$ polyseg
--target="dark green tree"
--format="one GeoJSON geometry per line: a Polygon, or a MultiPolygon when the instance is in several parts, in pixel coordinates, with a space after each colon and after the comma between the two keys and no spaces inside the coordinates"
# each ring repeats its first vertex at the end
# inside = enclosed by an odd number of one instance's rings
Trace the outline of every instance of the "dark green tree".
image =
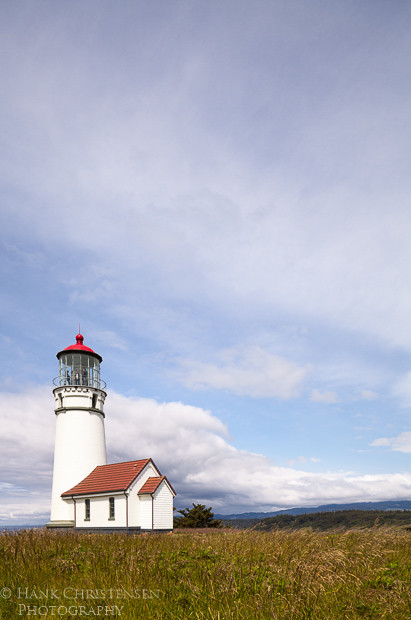
{"type": "Polygon", "coordinates": [[[183,509],[176,511],[182,515],[181,517],[174,517],[174,528],[219,528],[223,526],[222,520],[214,519],[214,514],[211,507],[208,508],[204,505],[192,503],[192,508],[183,509]]]}

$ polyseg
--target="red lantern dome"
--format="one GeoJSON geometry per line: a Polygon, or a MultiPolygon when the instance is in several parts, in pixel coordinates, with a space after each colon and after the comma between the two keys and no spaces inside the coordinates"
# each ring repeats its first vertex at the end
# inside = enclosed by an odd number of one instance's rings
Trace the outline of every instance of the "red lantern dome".
{"type": "Polygon", "coordinates": [[[83,343],[84,339],[82,334],[78,333],[76,337],[76,344],[71,345],[65,348],[64,350],[57,353],[58,360],[60,356],[63,352],[72,351],[74,354],[75,352],[82,353],[82,352],[97,358],[101,363],[103,358],[89,347],[85,346],[83,343]]]}

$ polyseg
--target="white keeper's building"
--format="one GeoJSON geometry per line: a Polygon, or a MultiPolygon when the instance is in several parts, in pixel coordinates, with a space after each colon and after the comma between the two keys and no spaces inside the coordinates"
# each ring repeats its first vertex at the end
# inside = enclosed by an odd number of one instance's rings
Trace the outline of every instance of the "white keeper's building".
{"type": "Polygon", "coordinates": [[[56,429],[51,514],[47,527],[86,529],[96,531],[130,531],[134,532],[169,531],[173,530],[173,500],[175,493],[167,478],[161,474],[151,458],[112,464],[107,464],[103,408],[106,396],[106,385],[100,378],[101,356],[83,344],[83,336],[78,334],[75,343],[57,354],[59,362],[59,375],[54,381],[56,386],[53,392],[56,403],[56,429]]]}

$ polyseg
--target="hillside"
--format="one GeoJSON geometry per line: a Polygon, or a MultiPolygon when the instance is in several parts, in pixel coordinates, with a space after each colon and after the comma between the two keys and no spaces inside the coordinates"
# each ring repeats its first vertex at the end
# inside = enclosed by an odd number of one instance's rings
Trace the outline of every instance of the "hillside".
{"type": "Polygon", "coordinates": [[[252,512],[236,514],[215,514],[215,519],[232,520],[242,519],[251,520],[258,520],[281,515],[291,515],[308,514],[320,512],[328,512],[352,510],[373,511],[377,510],[384,511],[411,510],[411,501],[403,500],[398,501],[362,502],[357,503],[337,504],[332,504],[322,505],[315,507],[297,507],[269,512],[252,512]]]}
{"type": "Polygon", "coordinates": [[[250,528],[260,531],[269,531],[283,529],[295,530],[308,527],[316,531],[325,531],[340,528],[346,529],[357,528],[365,528],[387,526],[393,526],[402,528],[411,531],[411,512],[400,510],[396,511],[368,510],[339,510],[341,511],[315,513],[295,515],[279,515],[260,520],[256,519],[237,519],[226,521],[231,527],[238,529],[246,529],[250,528]]]}

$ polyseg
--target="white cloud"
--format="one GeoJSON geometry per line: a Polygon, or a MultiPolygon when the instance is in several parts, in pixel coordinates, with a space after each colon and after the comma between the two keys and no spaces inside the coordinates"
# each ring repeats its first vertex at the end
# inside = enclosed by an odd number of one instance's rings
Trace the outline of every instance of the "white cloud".
{"type": "Polygon", "coordinates": [[[1,500],[0,521],[26,524],[45,523],[48,519],[51,493],[55,421],[54,402],[49,386],[37,386],[16,393],[0,392],[0,424],[2,430],[0,440],[0,496],[1,500]]]}
{"type": "Polygon", "coordinates": [[[298,396],[302,385],[310,370],[309,366],[302,367],[279,356],[273,355],[257,346],[238,349],[232,348],[221,353],[219,363],[212,364],[191,360],[185,360],[181,362],[181,372],[177,373],[178,379],[186,386],[193,389],[223,389],[241,396],[250,396],[259,398],[272,397],[287,399],[298,396]]]}
{"type": "Polygon", "coordinates": [[[359,395],[359,399],[366,400],[373,400],[377,399],[379,395],[375,392],[370,390],[362,390],[359,395]]]}
{"type": "Polygon", "coordinates": [[[29,388],[16,393],[8,392],[0,392],[0,415],[2,432],[0,439],[0,470],[2,474],[2,482],[10,483],[19,487],[29,485],[36,488],[51,482],[51,471],[53,459],[53,446],[55,426],[55,403],[49,386],[38,386],[29,388]]]}
{"type": "Polygon", "coordinates": [[[332,404],[340,402],[337,395],[335,391],[322,391],[318,389],[312,389],[310,400],[314,402],[320,402],[326,404],[332,404]]]}
{"type": "Polygon", "coordinates": [[[89,336],[91,341],[95,342],[95,346],[100,345],[104,345],[105,347],[119,349],[125,352],[128,348],[127,343],[117,334],[113,331],[108,330],[104,331],[96,331],[93,329],[91,329],[87,332],[89,336]]]}
{"type": "Polygon", "coordinates": [[[370,445],[376,447],[388,447],[392,450],[407,453],[411,453],[411,431],[407,431],[409,432],[404,432],[395,437],[387,438],[379,438],[373,441],[370,445]]]}
{"type": "Polygon", "coordinates": [[[393,393],[400,401],[400,402],[403,407],[411,407],[411,370],[402,376],[396,383],[393,389],[393,393]]]}
{"type": "MultiPolygon", "coordinates": [[[[275,466],[271,460],[262,455],[238,449],[229,443],[228,430],[222,422],[208,411],[176,402],[160,403],[150,399],[135,399],[111,392],[106,402],[106,434],[110,462],[152,457],[162,472],[166,474],[178,493],[177,505],[186,505],[193,501],[202,501],[228,512],[253,509],[270,510],[277,506],[315,505],[333,502],[407,498],[411,491],[411,475],[389,474],[358,476],[348,472],[309,473],[289,468],[275,466]]],[[[3,487],[1,491],[2,503],[1,519],[19,518],[27,521],[28,515],[33,514],[33,519],[48,513],[51,485],[54,426],[54,404],[46,388],[29,388],[24,392],[14,394],[0,393],[1,425],[4,430],[0,446],[0,463],[3,487]]],[[[315,457],[310,457],[310,462],[316,462],[315,457]]]]}
{"type": "Polygon", "coordinates": [[[40,251],[30,251],[25,248],[19,247],[12,244],[5,244],[4,245],[8,259],[26,266],[30,266],[30,268],[39,270],[40,269],[44,269],[45,255],[40,251]]]}
{"type": "MultiPolygon", "coordinates": [[[[110,449],[117,459],[129,459],[139,457],[152,456],[159,466],[169,477],[179,494],[177,501],[178,506],[196,500],[211,503],[217,509],[245,509],[256,508],[268,510],[275,506],[306,505],[316,505],[320,503],[405,498],[411,489],[411,475],[387,474],[364,476],[357,476],[348,472],[328,473],[309,473],[289,468],[277,467],[265,456],[237,449],[227,441],[227,430],[220,420],[207,411],[177,403],[160,403],[146,399],[132,399],[116,394],[110,394],[110,403],[107,407],[107,433],[110,449]]],[[[309,462],[319,462],[315,457],[308,457],[309,462]]],[[[306,462],[306,457],[300,457],[299,462],[306,462]]]]}
{"type": "Polygon", "coordinates": [[[321,462],[321,459],[314,457],[309,457],[299,456],[295,459],[290,459],[286,462],[288,466],[293,466],[299,463],[303,464],[309,462],[313,463],[317,463],[321,462]]]}

